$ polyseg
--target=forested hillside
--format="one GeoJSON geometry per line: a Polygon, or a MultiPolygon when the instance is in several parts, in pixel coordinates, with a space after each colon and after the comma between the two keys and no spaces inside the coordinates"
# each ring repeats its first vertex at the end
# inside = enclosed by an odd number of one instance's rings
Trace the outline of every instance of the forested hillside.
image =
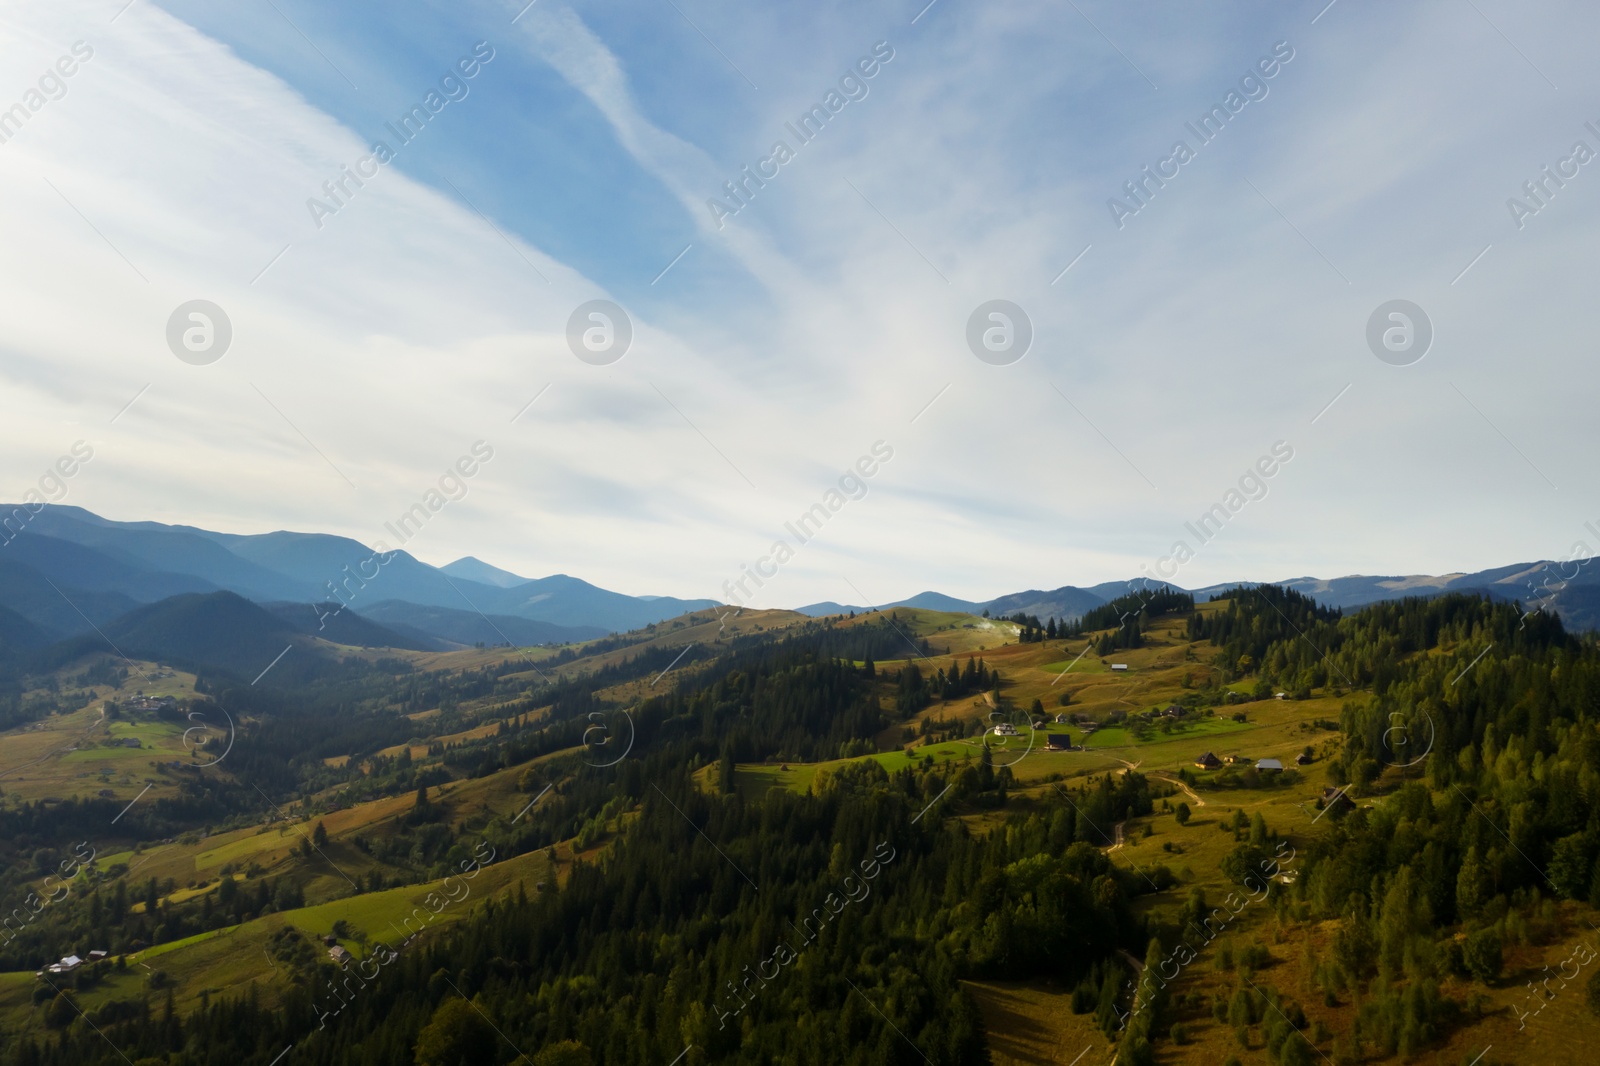
{"type": "MultiPolygon", "coordinates": [[[[1550,617],[1464,595],[1397,602],[1341,615],[1289,590],[1258,587],[1199,604],[1175,594],[1106,611],[1101,630],[1017,620],[1015,643],[991,644],[998,630],[927,613],[645,632],[533,658],[481,654],[475,665],[410,651],[286,693],[200,677],[182,708],[143,716],[121,703],[109,721],[160,724],[194,712],[241,723],[237,753],[217,767],[171,769],[172,785],[120,817],[123,797],[9,801],[0,809],[11,899],[76,857],[65,891],[10,929],[0,957],[15,972],[74,946],[111,953],[74,974],[31,976],[31,1004],[0,1010],[5,1066],[200,1064],[320,1064],[591,1063],[998,1064],[1023,1061],[987,1006],[997,987],[1042,989],[1102,1042],[1101,1062],[1198,1062],[1230,1046],[1243,1062],[1381,1061],[1453,1046],[1499,1015],[1493,1000],[1529,950],[1563,942],[1600,901],[1600,649],[1550,617]],[[1258,719],[1305,749],[1298,768],[1162,769],[1163,747],[1266,735],[1258,719]],[[201,874],[189,884],[137,870],[163,839],[201,874]],[[270,964],[214,961],[186,970],[196,951],[249,938],[270,964]],[[1095,649],[1134,658],[1151,681],[1117,679],[1095,649]],[[324,934],[354,952],[349,962],[325,960],[324,934]]],[[[56,687],[64,707],[72,686],[123,681],[100,670],[56,687]]],[[[17,677],[18,704],[39,704],[38,678],[17,677]]]]}

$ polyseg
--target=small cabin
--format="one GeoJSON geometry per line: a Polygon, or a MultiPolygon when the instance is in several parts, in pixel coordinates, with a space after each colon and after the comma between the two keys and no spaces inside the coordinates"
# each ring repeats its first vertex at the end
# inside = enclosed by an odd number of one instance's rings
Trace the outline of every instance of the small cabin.
{"type": "Polygon", "coordinates": [[[1296,764],[1301,766],[1308,765],[1313,761],[1312,757],[1302,751],[1295,759],[1296,764]]]}
{"type": "Polygon", "coordinates": [[[328,950],[329,958],[335,963],[342,966],[349,962],[351,957],[347,950],[341,946],[334,946],[328,950]]]}
{"type": "Polygon", "coordinates": [[[1255,767],[1258,772],[1281,772],[1284,768],[1282,763],[1279,759],[1271,758],[1263,758],[1257,762],[1255,767]]]}
{"type": "Polygon", "coordinates": [[[1113,671],[1124,671],[1128,670],[1128,665],[1124,663],[1112,663],[1109,668],[1113,671]]]}
{"type": "Polygon", "coordinates": [[[1047,749],[1068,751],[1073,750],[1072,740],[1070,734],[1062,733],[1057,734],[1051,734],[1047,736],[1047,749]]]}

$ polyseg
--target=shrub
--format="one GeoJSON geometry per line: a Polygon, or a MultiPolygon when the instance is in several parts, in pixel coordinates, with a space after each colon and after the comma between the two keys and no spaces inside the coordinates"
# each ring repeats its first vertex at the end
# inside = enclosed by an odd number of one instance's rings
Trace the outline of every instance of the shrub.
{"type": "Polygon", "coordinates": [[[1242,988],[1234,993],[1228,1009],[1228,1022],[1238,1029],[1243,1029],[1252,1023],[1254,1019],[1250,994],[1242,988]]]}
{"type": "Polygon", "coordinates": [[[1471,934],[1468,938],[1464,952],[1464,958],[1468,971],[1476,978],[1487,985],[1499,977],[1503,964],[1502,946],[1499,935],[1491,929],[1484,929],[1471,934]]]}

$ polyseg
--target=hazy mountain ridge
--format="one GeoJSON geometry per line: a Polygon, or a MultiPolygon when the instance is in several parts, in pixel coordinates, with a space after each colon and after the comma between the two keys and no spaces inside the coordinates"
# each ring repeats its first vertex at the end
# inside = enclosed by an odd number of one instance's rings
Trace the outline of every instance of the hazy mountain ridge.
{"type": "MultiPolygon", "coordinates": [[[[289,643],[318,640],[319,655],[332,655],[333,645],[431,650],[477,645],[570,643],[634,629],[715,605],[715,601],[623,595],[562,573],[530,580],[469,555],[437,568],[397,550],[376,566],[372,550],[349,538],[315,533],[230,534],[152,522],[115,522],[76,507],[47,507],[0,548],[0,649],[19,653],[64,641],[121,633],[139,650],[239,672],[289,643]],[[221,627],[215,636],[198,631],[209,625],[221,627]]],[[[1532,562],[1445,575],[1351,575],[1335,578],[1304,576],[1278,582],[1334,607],[1351,608],[1382,600],[1466,590],[1554,610],[1574,629],[1600,628],[1600,574],[1583,563],[1532,562]]],[[[962,613],[1076,619],[1089,610],[1156,581],[1143,579],[1019,591],[976,602],[929,589],[889,604],[866,606],[824,602],[798,608],[812,616],[903,606],[962,613]]],[[[1248,582],[1231,582],[1187,590],[1201,598],[1248,582]]]]}
{"type": "Polygon", "coordinates": [[[435,612],[431,617],[449,620],[438,633],[419,626],[423,635],[451,643],[501,642],[491,626],[480,634],[484,614],[547,624],[549,629],[517,627],[540,643],[577,639],[636,628],[714,605],[716,601],[623,595],[563,574],[529,580],[469,556],[438,569],[396,549],[375,567],[373,550],[352,539],[328,534],[284,531],[248,535],[216,532],[185,525],[109,520],[76,506],[58,505],[40,510],[4,548],[10,555],[0,555],[0,602],[54,637],[75,635],[137,607],[176,595],[226,590],[258,603],[341,603],[358,612],[370,604],[397,602],[472,614],[477,624],[435,612]]]}
{"type": "Polygon", "coordinates": [[[604,636],[610,631],[600,626],[561,626],[553,623],[505,615],[481,615],[474,611],[388,600],[361,608],[360,614],[398,633],[413,632],[431,634],[452,646],[493,645],[508,641],[518,645],[577,642],[604,636]]]}
{"type": "MultiPolygon", "coordinates": [[[[1296,589],[1327,606],[1349,609],[1384,600],[1436,596],[1451,592],[1477,592],[1498,600],[1521,602],[1527,608],[1542,606],[1559,614],[1570,628],[1577,630],[1600,629],[1600,569],[1590,569],[1586,562],[1546,561],[1508,565],[1471,573],[1459,572],[1442,575],[1352,575],[1329,579],[1307,576],[1271,582],[1231,581],[1190,589],[1173,582],[1162,582],[1141,577],[1121,582],[1107,582],[1088,587],[1065,586],[1048,592],[1033,590],[1002,595],[986,601],[967,601],[930,590],[877,607],[916,607],[1004,616],[1020,613],[1046,618],[1076,619],[1091,608],[1141,589],[1165,584],[1194,594],[1198,600],[1235,588],[1269,584],[1296,589]]],[[[876,609],[824,600],[795,609],[814,617],[876,609]]]]}

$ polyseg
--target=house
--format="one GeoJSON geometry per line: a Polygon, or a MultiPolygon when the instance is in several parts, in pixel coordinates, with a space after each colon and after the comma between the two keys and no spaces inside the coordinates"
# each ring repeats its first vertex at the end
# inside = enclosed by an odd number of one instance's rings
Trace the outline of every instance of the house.
{"type": "Polygon", "coordinates": [[[1322,801],[1324,809],[1336,806],[1346,809],[1352,809],[1356,804],[1348,797],[1346,788],[1325,787],[1322,794],[1322,801]]]}
{"type": "Polygon", "coordinates": [[[1073,747],[1070,734],[1061,733],[1047,735],[1047,750],[1057,750],[1072,751],[1073,747]]]}
{"type": "Polygon", "coordinates": [[[1195,765],[1200,768],[1209,770],[1219,768],[1222,764],[1214,753],[1208,751],[1202,754],[1195,759],[1195,765]]]}
{"type": "Polygon", "coordinates": [[[1233,765],[1243,763],[1248,761],[1247,757],[1236,753],[1227,755],[1224,760],[1228,764],[1233,765]]]}
{"type": "Polygon", "coordinates": [[[91,962],[100,961],[108,956],[108,952],[104,950],[91,950],[88,954],[88,960],[91,962]]]}
{"type": "Polygon", "coordinates": [[[1056,715],[1054,721],[1058,724],[1067,724],[1071,722],[1073,717],[1064,712],[1056,715]]]}
{"type": "Polygon", "coordinates": [[[1172,704],[1167,707],[1164,713],[1166,717],[1174,719],[1181,718],[1184,712],[1183,708],[1176,704],[1172,704]]]}
{"type": "Polygon", "coordinates": [[[1285,700],[1287,697],[1287,693],[1283,692],[1278,692],[1274,693],[1274,700],[1285,700]]]}
{"type": "Polygon", "coordinates": [[[1311,756],[1303,752],[1296,756],[1295,761],[1297,765],[1309,765],[1313,760],[1311,756]]]}
{"type": "Polygon", "coordinates": [[[994,736],[1013,737],[1020,735],[1016,727],[1010,723],[1000,723],[993,728],[992,732],[994,736]]]}
{"type": "Polygon", "coordinates": [[[1113,671],[1125,671],[1128,669],[1128,665],[1124,663],[1112,663],[1109,668],[1113,671]]]}
{"type": "Polygon", "coordinates": [[[58,963],[51,965],[47,968],[49,972],[58,974],[69,973],[81,966],[84,960],[75,955],[63,956],[58,963]]]}
{"type": "Polygon", "coordinates": [[[1284,768],[1280,760],[1272,758],[1263,758],[1256,763],[1256,770],[1263,772],[1281,772],[1284,768]]]}
{"type": "Polygon", "coordinates": [[[345,965],[350,961],[351,957],[347,950],[341,946],[336,945],[328,950],[328,955],[333,962],[341,966],[345,965]]]}

